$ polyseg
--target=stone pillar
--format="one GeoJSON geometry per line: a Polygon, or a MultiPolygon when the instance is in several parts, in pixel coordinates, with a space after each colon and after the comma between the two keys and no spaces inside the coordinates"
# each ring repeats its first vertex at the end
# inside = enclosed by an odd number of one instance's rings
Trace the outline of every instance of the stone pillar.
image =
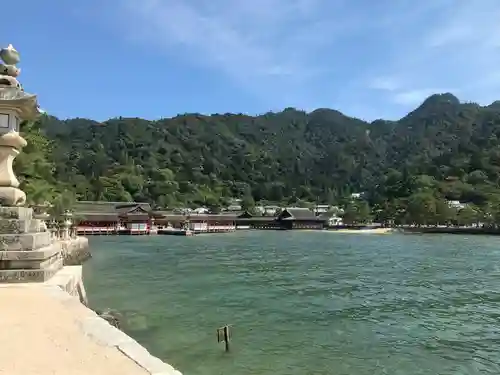
{"type": "Polygon", "coordinates": [[[72,213],[68,211],[67,210],[63,216],[64,222],[63,220],[61,239],[64,240],[68,240],[71,238],[70,233],[70,229],[72,225],[72,213]]]}
{"type": "Polygon", "coordinates": [[[0,51],[0,58],[3,62],[0,66],[0,282],[23,282],[46,281],[62,268],[63,262],[60,242],[53,243],[49,232],[43,224],[43,220],[33,218],[33,208],[23,207],[26,201],[26,195],[19,187],[19,182],[14,173],[12,165],[15,158],[27,143],[19,134],[19,127],[22,121],[32,121],[39,115],[38,105],[36,96],[25,92],[16,77],[20,74],[20,69],[16,67],[20,60],[19,53],[10,45],[0,51]]]}
{"type": "Polygon", "coordinates": [[[41,219],[40,227],[42,231],[46,231],[48,230],[47,223],[50,219],[50,214],[47,212],[49,207],[50,207],[48,203],[43,204],[38,207],[38,211],[37,218],[41,219]]]}

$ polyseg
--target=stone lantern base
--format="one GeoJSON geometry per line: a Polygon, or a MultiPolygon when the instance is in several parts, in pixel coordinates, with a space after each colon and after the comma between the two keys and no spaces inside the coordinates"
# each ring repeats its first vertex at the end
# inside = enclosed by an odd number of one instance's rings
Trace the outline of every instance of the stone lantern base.
{"type": "Polygon", "coordinates": [[[5,202],[13,204],[15,206],[19,205],[20,206],[26,203],[26,194],[21,190],[19,188],[6,186],[0,186],[0,203],[5,202]]]}
{"type": "Polygon", "coordinates": [[[43,220],[33,219],[33,209],[24,207],[0,207],[0,283],[27,282],[43,282],[55,275],[63,266],[63,261],[60,243],[51,241],[51,235],[43,224],[43,220]]]}

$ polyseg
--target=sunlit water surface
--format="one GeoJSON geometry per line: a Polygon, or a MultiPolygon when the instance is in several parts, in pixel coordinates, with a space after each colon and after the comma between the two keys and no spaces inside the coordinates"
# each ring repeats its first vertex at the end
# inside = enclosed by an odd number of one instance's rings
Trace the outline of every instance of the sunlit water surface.
{"type": "Polygon", "coordinates": [[[158,236],[142,237],[116,236],[91,238],[93,257],[84,267],[85,283],[92,307],[116,309],[124,315],[126,331],[152,352],[187,375],[265,375],[324,374],[335,375],[500,374],[500,237],[440,235],[385,235],[287,231],[243,231],[229,234],[200,235],[192,237],[158,236]],[[216,328],[230,323],[233,328],[232,350],[227,354],[216,340],[216,328]]]}

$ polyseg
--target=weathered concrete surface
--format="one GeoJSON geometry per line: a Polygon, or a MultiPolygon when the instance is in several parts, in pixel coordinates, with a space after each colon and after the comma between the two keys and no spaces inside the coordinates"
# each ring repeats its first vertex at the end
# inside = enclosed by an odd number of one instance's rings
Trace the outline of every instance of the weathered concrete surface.
{"type": "Polygon", "coordinates": [[[2,346],[0,353],[0,375],[8,375],[89,375],[182,375],[171,366],[154,357],[133,339],[111,325],[81,303],[79,298],[71,295],[62,289],[75,290],[81,281],[81,266],[65,267],[48,282],[37,284],[30,283],[20,284],[0,284],[0,342],[2,346]]]}
{"type": "Polygon", "coordinates": [[[63,268],[50,279],[43,284],[46,286],[59,287],[49,292],[54,293],[56,297],[65,296],[59,292],[58,288],[67,293],[69,296],[76,297],[80,302],[86,306],[88,303],[86,292],[83,281],[82,266],[68,266],[63,268]]]}
{"type": "Polygon", "coordinates": [[[79,236],[73,239],[60,241],[65,266],[80,265],[91,257],[91,253],[89,247],[88,238],[79,236]]]}
{"type": "MultiPolygon", "coordinates": [[[[63,266],[63,261],[59,254],[47,260],[49,262],[43,265],[47,268],[33,269],[28,268],[24,269],[0,269],[0,284],[3,283],[6,285],[17,283],[35,282],[33,283],[45,282],[55,275],[63,266]]],[[[1,261],[4,262],[16,262],[14,261],[1,261]]]]}
{"type": "Polygon", "coordinates": [[[0,242],[2,245],[2,250],[11,251],[29,251],[39,249],[39,248],[48,246],[52,243],[51,234],[48,232],[34,232],[36,233],[13,234],[0,234],[0,242]]]}
{"type": "Polygon", "coordinates": [[[0,207],[0,283],[9,283],[45,282],[56,274],[63,266],[64,262],[61,253],[61,245],[52,241],[52,234],[48,232],[44,222],[38,219],[33,219],[33,209],[26,207],[0,207]]]}

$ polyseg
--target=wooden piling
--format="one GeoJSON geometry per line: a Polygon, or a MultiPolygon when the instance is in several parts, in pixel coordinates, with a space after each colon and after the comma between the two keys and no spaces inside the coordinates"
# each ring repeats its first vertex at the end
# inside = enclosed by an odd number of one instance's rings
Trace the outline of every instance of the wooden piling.
{"type": "Polygon", "coordinates": [[[225,346],[225,350],[227,353],[230,349],[230,343],[229,345],[231,335],[230,334],[230,326],[227,325],[217,329],[217,337],[218,343],[223,342],[224,342],[225,346]]]}

